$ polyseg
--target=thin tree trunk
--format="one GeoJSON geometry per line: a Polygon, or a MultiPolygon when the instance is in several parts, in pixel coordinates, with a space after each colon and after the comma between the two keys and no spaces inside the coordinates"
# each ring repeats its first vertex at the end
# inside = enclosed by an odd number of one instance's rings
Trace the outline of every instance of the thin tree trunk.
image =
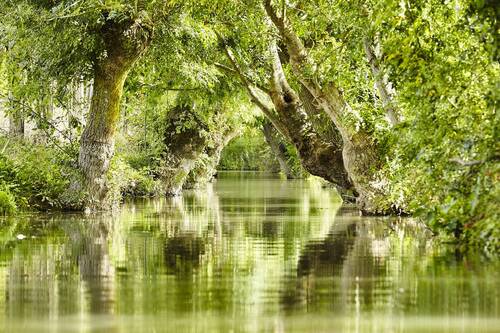
{"type": "Polygon", "coordinates": [[[23,118],[18,116],[10,116],[9,119],[9,134],[11,137],[20,138],[20,139],[24,138],[25,130],[25,123],[23,118]]]}
{"type": "Polygon", "coordinates": [[[108,20],[102,31],[102,36],[106,47],[107,55],[99,60],[95,66],[92,98],[87,122],[81,138],[78,164],[84,178],[84,189],[88,194],[87,206],[92,209],[98,209],[105,208],[107,191],[106,176],[114,150],[114,139],[120,112],[120,102],[126,77],[133,64],[142,54],[148,45],[151,32],[132,21],[126,21],[118,23],[108,20]]]}
{"type": "MultiPolygon", "coordinates": [[[[11,137],[18,138],[24,138],[25,130],[25,124],[23,115],[19,112],[15,112],[15,114],[10,114],[9,117],[9,134],[11,137]]],[[[13,99],[12,94],[13,93],[9,92],[8,102],[12,107],[13,103],[13,99]]],[[[19,109],[18,110],[16,106],[16,111],[20,110],[19,109]]]]}
{"type": "Polygon", "coordinates": [[[381,99],[383,107],[386,112],[389,121],[393,126],[399,124],[399,118],[398,111],[395,106],[392,99],[388,89],[387,84],[384,80],[379,68],[377,58],[374,52],[372,44],[368,38],[365,38],[363,42],[366,57],[371,69],[373,77],[375,81],[375,85],[380,99],[381,99]]]}
{"type": "Polygon", "coordinates": [[[283,142],[279,139],[277,131],[274,127],[269,121],[265,121],[262,127],[262,131],[264,135],[265,139],[278,162],[279,163],[281,172],[289,179],[293,179],[295,177],[288,163],[290,157],[283,142]]]}

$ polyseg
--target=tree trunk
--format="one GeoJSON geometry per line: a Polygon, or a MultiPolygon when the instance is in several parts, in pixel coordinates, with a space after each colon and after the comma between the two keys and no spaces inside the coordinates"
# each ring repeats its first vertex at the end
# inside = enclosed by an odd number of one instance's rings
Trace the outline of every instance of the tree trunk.
{"type": "Polygon", "coordinates": [[[342,150],[343,144],[342,136],[329,116],[320,108],[316,104],[314,97],[304,85],[300,84],[300,88],[298,92],[301,101],[314,129],[318,132],[320,136],[326,140],[330,141],[337,149],[342,150]]]}
{"type": "Polygon", "coordinates": [[[12,109],[10,110],[17,110],[9,115],[9,134],[11,137],[24,139],[25,127],[24,117],[21,112],[19,112],[18,106],[14,106],[12,92],[9,92],[8,102],[12,109]]]}
{"type": "Polygon", "coordinates": [[[399,123],[399,113],[394,104],[385,80],[380,71],[377,58],[374,52],[371,41],[366,37],[363,42],[366,57],[371,69],[373,77],[375,81],[375,86],[384,109],[390,122],[393,126],[399,123]]]}
{"type": "Polygon", "coordinates": [[[204,158],[199,159],[190,173],[183,187],[184,188],[196,188],[204,185],[213,180],[214,177],[217,172],[217,167],[221,158],[222,151],[233,138],[238,135],[238,131],[237,131],[231,129],[217,133],[213,133],[213,138],[214,145],[205,147],[204,158]]]}
{"type": "Polygon", "coordinates": [[[253,90],[250,83],[239,67],[234,56],[226,46],[226,54],[236,72],[250,95],[252,102],[258,106],[276,129],[296,147],[302,166],[310,173],[335,184],[341,192],[349,191],[352,187],[343,164],[341,150],[336,148],[331,142],[323,140],[313,128],[297,94],[289,85],[285,77],[275,45],[271,49],[273,57],[273,73],[271,81],[271,89],[263,91],[271,98],[274,107],[268,106],[253,90]]]}
{"type": "Polygon", "coordinates": [[[330,142],[323,140],[320,136],[313,128],[301,101],[298,95],[289,85],[286,79],[276,47],[274,43],[271,44],[271,53],[273,57],[273,75],[272,73],[270,96],[272,100],[279,118],[288,130],[288,137],[297,149],[304,168],[312,174],[323,178],[337,185],[341,193],[351,189],[351,185],[344,167],[341,149],[330,142]]]}
{"type": "Polygon", "coordinates": [[[342,159],[346,170],[358,194],[357,202],[360,209],[367,213],[384,213],[389,210],[385,201],[383,190],[374,184],[382,183],[377,177],[377,172],[383,163],[379,152],[378,145],[368,133],[362,129],[357,129],[344,119],[349,113],[354,114],[342,95],[340,89],[333,83],[321,85],[308,74],[317,66],[309,56],[305,48],[286,17],[278,17],[269,0],[263,0],[266,13],[277,29],[287,49],[290,59],[292,70],[299,80],[309,91],[314,98],[317,106],[322,108],[330,117],[341,135],[343,143],[342,159]]]}
{"type": "Polygon", "coordinates": [[[23,118],[18,116],[11,115],[9,118],[9,134],[11,137],[20,138],[24,138],[25,130],[25,123],[23,118]]]}
{"type": "Polygon", "coordinates": [[[106,56],[97,60],[94,70],[94,77],[92,98],[87,123],[81,138],[78,164],[83,176],[83,188],[88,196],[85,205],[92,209],[98,209],[105,208],[107,192],[106,176],[114,150],[114,139],[120,112],[120,104],[124,83],[128,73],[134,63],[142,54],[149,43],[151,32],[133,21],[127,20],[119,23],[109,20],[102,29],[101,33],[106,49],[106,56]]]}
{"type": "Polygon", "coordinates": [[[200,129],[208,130],[203,122],[197,118],[195,114],[186,106],[177,106],[171,112],[167,121],[165,139],[166,149],[164,153],[164,157],[163,164],[160,169],[160,177],[162,181],[165,194],[171,196],[179,195],[190,171],[194,168],[196,162],[202,154],[208,143],[208,139],[202,135],[200,129]],[[185,127],[184,124],[192,121],[197,124],[194,126],[185,127]]]}
{"type": "Polygon", "coordinates": [[[296,178],[291,168],[288,163],[290,157],[283,142],[280,139],[276,130],[272,124],[267,120],[262,126],[262,131],[264,135],[265,139],[278,162],[279,163],[281,172],[285,175],[287,179],[291,179],[296,178]]]}

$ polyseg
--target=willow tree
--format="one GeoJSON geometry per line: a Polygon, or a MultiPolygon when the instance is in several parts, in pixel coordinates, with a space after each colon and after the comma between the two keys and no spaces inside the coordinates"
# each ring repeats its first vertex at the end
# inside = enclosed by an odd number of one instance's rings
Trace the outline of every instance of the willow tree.
{"type": "Polygon", "coordinates": [[[216,13],[206,19],[211,23],[211,27],[219,37],[221,54],[213,62],[221,71],[238,80],[243,88],[247,91],[251,101],[257,106],[273,125],[297,150],[301,164],[307,171],[337,185],[342,192],[348,192],[353,188],[343,165],[341,150],[335,141],[331,141],[321,136],[314,127],[295,87],[286,77],[278,51],[273,45],[274,41],[263,19],[262,12],[247,9],[231,2],[221,2],[209,3],[209,12],[216,13]],[[263,38],[259,39],[254,38],[256,33],[261,34],[263,38]],[[228,27],[227,21],[231,22],[228,27]]]}
{"type": "Polygon", "coordinates": [[[361,207],[370,212],[380,212],[392,208],[422,214],[434,230],[462,241],[484,246],[494,253],[498,239],[498,210],[489,208],[498,201],[494,198],[498,191],[498,153],[494,140],[498,125],[498,80],[500,73],[498,62],[498,8],[490,1],[480,2],[463,0],[447,3],[436,1],[343,1],[321,2],[298,1],[291,4],[279,1],[263,0],[261,6],[273,24],[290,58],[288,75],[296,77],[314,97],[316,104],[330,116],[342,135],[345,166],[359,193],[361,207]]]}
{"type": "Polygon", "coordinates": [[[120,105],[124,84],[129,72],[136,62],[143,55],[153,39],[153,31],[173,15],[172,10],[176,5],[174,1],[83,1],[70,0],[46,1],[23,0],[25,1],[8,1],[9,8],[16,13],[17,22],[11,22],[16,48],[25,50],[28,66],[25,70],[40,74],[38,81],[63,87],[75,80],[87,80],[93,82],[92,96],[86,125],[81,138],[78,165],[83,179],[75,181],[71,189],[85,192],[87,197],[84,204],[97,209],[104,206],[107,192],[106,176],[114,150],[114,140],[120,113],[120,105]]]}
{"type": "Polygon", "coordinates": [[[264,0],[263,4],[267,15],[278,31],[289,55],[289,61],[294,74],[313,96],[317,103],[331,118],[341,135],[343,143],[343,163],[358,194],[357,203],[363,211],[374,213],[387,210],[382,204],[384,194],[374,183],[378,181],[376,171],[382,167],[383,161],[377,145],[368,132],[361,128],[356,128],[355,124],[349,118],[356,114],[344,97],[341,88],[333,81],[322,84],[311,75],[317,66],[314,59],[310,56],[304,44],[295,31],[291,22],[286,15],[286,11],[281,11],[279,15],[270,0],[264,0]]]}
{"type": "Polygon", "coordinates": [[[78,165],[84,176],[84,188],[89,193],[89,205],[100,205],[106,198],[106,176],[114,150],[114,139],[120,113],[120,105],[124,83],[128,73],[135,62],[141,57],[151,40],[153,29],[152,22],[148,22],[146,13],[141,12],[139,17],[134,17],[129,14],[122,18],[116,19],[109,18],[109,14],[104,12],[104,24],[99,31],[99,35],[102,39],[104,53],[94,62],[94,81],[92,99],[86,126],[81,138],[78,165]]]}
{"type": "Polygon", "coordinates": [[[292,88],[286,79],[274,41],[270,41],[269,52],[271,67],[268,87],[256,84],[251,81],[241,67],[237,59],[227,45],[224,46],[226,56],[231,65],[231,71],[237,75],[246,89],[253,103],[257,105],[277,130],[293,144],[297,150],[303,167],[312,174],[323,178],[337,185],[340,192],[346,192],[352,188],[343,165],[341,151],[336,147],[335,142],[330,142],[321,137],[315,130],[310,121],[297,92],[292,88]],[[255,89],[261,90],[259,94],[255,89]]]}

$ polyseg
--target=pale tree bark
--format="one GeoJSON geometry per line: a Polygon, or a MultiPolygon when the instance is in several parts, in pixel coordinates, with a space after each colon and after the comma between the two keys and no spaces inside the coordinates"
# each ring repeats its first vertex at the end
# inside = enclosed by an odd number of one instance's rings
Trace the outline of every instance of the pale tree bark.
{"type": "Polygon", "coordinates": [[[25,130],[25,123],[23,118],[19,116],[12,116],[12,114],[9,118],[9,134],[11,137],[18,138],[24,138],[25,130]]]}
{"type": "Polygon", "coordinates": [[[140,58],[147,47],[151,37],[151,30],[132,20],[126,20],[119,23],[114,21],[108,21],[102,28],[101,35],[105,46],[106,54],[97,60],[94,71],[93,93],[87,123],[81,138],[78,165],[83,175],[83,188],[88,196],[86,206],[92,209],[98,209],[105,208],[107,191],[106,176],[114,150],[114,139],[120,112],[120,104],[124,83],[129,72],[136,60],[140,58]]]}
{"type": "MultiPolygon", "coordinates": [[[[25,126],[24,117],[21,112],[17,111],[20,109],[16,109],[17,112],[12,113],[9,116],[9,134],[11,137],[18,138],[24,138],[25,130],[25,126]]],[[[13,104],[14,99],[12,95],[12,92],[9,92],[8,99],[9,106],[11,107],[11,112],[14,108],[13,104]]]]}
{"type": "Polygon", "coordinates": [[[252,101],[262,110],[264,114],[278,131],[294,145],[298,152],[302,166],[310,173],[335,184],[341,193],[349,191],[352,187],[342,162],[342,152],[335,147],[332,143],[324,140],[312,127],[298,95],[289,85],[284,74],[274,42],[271,47],[271,52],[273,60],[272,73],[270,83],[271,88],[262,90],[271,99],[272,107],[267,104],[253,89],[252,85],[241,70],[234,56],[226,46],[226,55],[249,93],[252,101]]]}
{"type": "Polygon", "coordinates": [[[309,91],[304,85],[300,84],[298,92],[300,98],[303,103],[304,108],[310,120],[313,127],[320,135],[322,137],[331,142],[338,150],[342,150],[343,144],[342,136],[329,116],[317,105],[313,95],[309,91]]]}
{"type": "Polygon", "coordinates": [[[390,123],[394,126],[399,123],[399,112],[396,107],[389,91],[387,82],[385,82],[384,78],[380,70],[377,57],[376,56],[373,48],[373,44],[368,38],[364,38],[363,45],[367,61],[369,63],[375,83],[375,86],[382,104],[390,123]]]}
{"type": "Polygon", "coordinates": [[[309,74],[314,72],[317,66],[309,56],[302,42],[285,16],[279,18],[269,0],[263,0],[265,10],[271,21],[277,29],[288,51],[292,71],[313,96],[317,106],[323,109],[330,117],[341,135],[343,143],[342,157],[345,168],[358,194],[357,201],[359,208],[366,213],[385,213],[388,209],[385,203],[383,190],[376,184],[381,183],[376,172],[383,166],[377,143],[364,129],[357,129],[345,120],[349,114],[354,114],[351,108],[344,98],[340,89],[334,82],[322,85],[309,74]]]}

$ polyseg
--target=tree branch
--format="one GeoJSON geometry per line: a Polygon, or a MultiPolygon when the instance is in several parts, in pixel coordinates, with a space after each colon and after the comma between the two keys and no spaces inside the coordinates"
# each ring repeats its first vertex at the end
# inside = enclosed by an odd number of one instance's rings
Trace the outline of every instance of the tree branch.
{"type": "Polygon", "coordinates": [[[278,17],[271,3],[271,0],[263,0],[263,4],[266,12],[271,20],[276,26],[280,30],[284,28],[284,17],[278,17]]]}
{"type": "MultiPolygon", "coordinates": [[[[245,75],[246,79],[251,82],[251,84],[263,92],[269,95],[270,94],[270,90],[266,87],[258,83],[253,80],[247,75],[244,72],[243,75],[245,75]]],[[[214,67],[215,66],[223,70],[236,75],[239,75],[237,71],[236,70],[225,65],[220,63],[214,63],[214,67]]]]}
{"type": "Polygon", "coordinates": [[[481,164],[485,162],[485,160],[480,160],[464,161],[463,159],[459,158],[452,158],[448,160],[461,166],[472,166],[481,164]]]}

